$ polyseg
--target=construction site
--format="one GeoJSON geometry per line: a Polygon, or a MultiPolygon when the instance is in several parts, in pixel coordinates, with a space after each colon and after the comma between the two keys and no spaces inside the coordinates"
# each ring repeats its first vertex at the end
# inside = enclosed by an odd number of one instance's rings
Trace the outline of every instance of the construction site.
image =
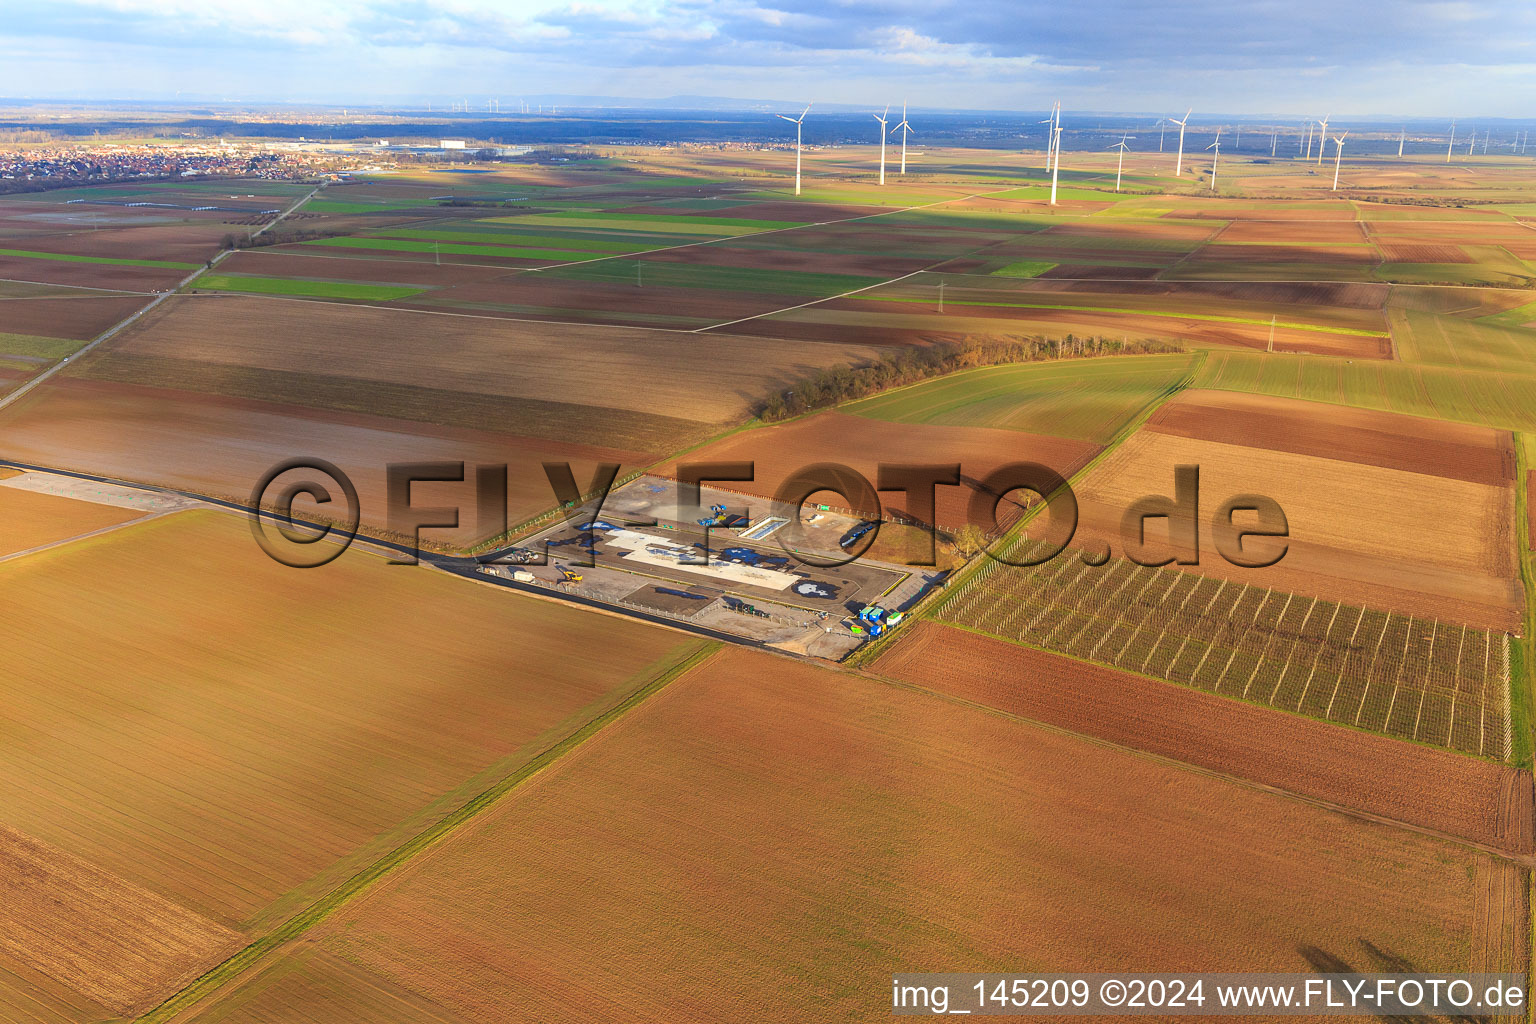
{"type": "Polygon", "coordinates": [[[944,576],[938,569],[877,561],[859,554],[873,542],[879,525],[817,504],[794,509],[763,499],[702,486],[699,506],[678,504],[678,482],[645,475],[612,492],[599,508],[571,509],[554,525],[486,558],[481,575],[554,588],[620,607],[638,609],[741,636],[785,651],[838,661],[865,641],[900,625],[906,610],[944,576]]]}

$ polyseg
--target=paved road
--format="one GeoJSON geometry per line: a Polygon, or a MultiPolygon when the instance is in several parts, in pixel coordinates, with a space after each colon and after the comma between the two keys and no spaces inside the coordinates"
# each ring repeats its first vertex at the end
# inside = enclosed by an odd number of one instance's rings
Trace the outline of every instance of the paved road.
{"type": "MultiPolygon", "coordinates": [[[[761,641],[666,616],[614,605],[565,590],[559,590],[478,572],[483,562],[478,558],[417,551],[409,546],[391,541],[359,536],[355,542],[360,546],[417,558],[424,565],[473,580],[575,605],[599,610],[695,634],[718,641],[759,648],[764,646],[761,641]]],[[[32,472],[48,473],[91,482],[116,485],[142,491],[190,499],[211,507],[242,514],[248,518],[258,511],[245,504],[174,488],[146,485],[104,476],[0,459],[0,466],[32,472]]],[[[328,529],[327,524],[296,518],[293,523],[319,530],[328,529]]],[[[274,513],[262,509],[258,514],[265,519],[289,525],[274,513]]],[[[793,652],[781,652],[791,657],[811,659],[793,652]]]]}

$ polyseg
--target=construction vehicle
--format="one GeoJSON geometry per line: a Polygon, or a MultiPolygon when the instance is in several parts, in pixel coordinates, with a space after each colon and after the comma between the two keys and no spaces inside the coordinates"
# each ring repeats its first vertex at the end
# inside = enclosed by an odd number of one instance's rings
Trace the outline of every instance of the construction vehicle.
{"type": "Polygon", "coordinates": [[[711,508],[711,516],[697,519],[698,525],[709,527],[741,528],[750,525],[748,517],[738,514],[730,513],[724,504],[713,504],[711,508]]]}
{"type": "Polygon", "coordinates": [[[557,566],[562,578],[556,581],[556,585],[573,585],[580,584],[583,580],[583,575],[575,572],[569,568],[564,566],[557,566]]]}

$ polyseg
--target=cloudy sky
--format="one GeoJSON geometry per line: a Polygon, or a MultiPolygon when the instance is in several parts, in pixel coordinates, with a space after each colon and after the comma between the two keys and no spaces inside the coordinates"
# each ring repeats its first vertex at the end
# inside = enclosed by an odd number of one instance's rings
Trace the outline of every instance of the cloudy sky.
{"type": "Polygon", "coordinates": [[[926,107],[1038,109],[1057,96],[1074,109],[1155,113],[1191,105],[1210,113],[1365,114],[1528,117],[1536,114],[1536,2],[1529,0],[1051,0],[404,0],[0,0],[0,96],[63,99],[173,99],[347,103],[417,103],[449,96],[502,97],[505,110],[520,95],[580,94],[638,99],[685,95],[875,103],[906,95],[926,107]]]}

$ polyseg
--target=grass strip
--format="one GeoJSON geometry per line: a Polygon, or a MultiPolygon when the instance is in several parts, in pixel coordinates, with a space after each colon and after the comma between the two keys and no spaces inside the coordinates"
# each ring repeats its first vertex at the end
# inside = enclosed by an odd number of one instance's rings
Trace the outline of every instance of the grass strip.
{"type": "Polygon", "coordinates": [[[193,285],[200,290],[376,301],[386,301],[414,296],[425,290],[419,287],[399,285],[376,285],[354,282],[313,280],[218,274],[210,274],[200,277],[193,285]]]}
{"type": "Polygon", "coordinates": [[[441,841],[502,798],[582,744],[618,718],[712,655],[722,645],[711,641],[698,641],[621,701],[530,760],[520,768],[355,875],[303,911],[217,965],[137,1020],[141,1024],[159,1024],[177,1015],[282,946],[294,940],[416,856],[441,841]]]}
{"type": "Polygon", "coordinates": [[[576,261],[598,258],[599,254],[578,251],[527,248],[493,244],[436,243],[428,241],[390,239],[371,237],[335,237],[307,240],[299,244],[372,250],[431,254],[477,256],[543,260],[576,261]]]}
{"type": "Polygon", "coordinates": [[[0,256],[6,256],[53,261],[126,266],[135,266],[192,271],[198,269],[199,264],[168,261],[87,256],[71,254],[12,249],[0,249],[0,256]]]}

